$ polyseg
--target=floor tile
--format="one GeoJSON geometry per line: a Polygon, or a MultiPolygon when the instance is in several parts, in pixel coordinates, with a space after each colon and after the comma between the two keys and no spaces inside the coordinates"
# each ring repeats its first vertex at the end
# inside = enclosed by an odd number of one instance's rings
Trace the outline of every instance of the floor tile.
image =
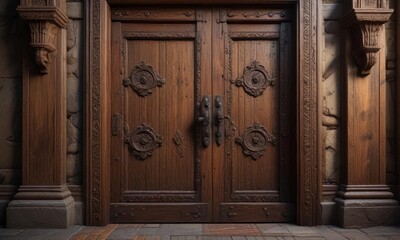
{"type": "Polygon", "coordinates": [[[111,232],[107,238],[107,239],[112,240],[132,240],[136,235],[138,231],[138,228],[134,226],[133,227],[130,225],[120,225],[111,232]]]}
{"type": "Polygon", "coordinates": [[[373,227],[361,229],[360,230],[368,235],[381,236],[389,235],[396,236],[396,235],[400,236],[400,226],[376,226],[378,227],[373,227]]]}
{"type": "Polygon", "coordinates": [[[21,229],[14,229],[0,228],[0,236],[9,236],[16,235],[22,232],[23,231],[25,230],[21,229]]]}
{"type": "Polygon", "coordinates": [[[303,227],[292,224],[110,224],[103,227],[75,226],[67,229],[10,229],[0,228],[0,239],[3,240],[68,240],[86,240],[93,239],[124,240],[349,240],[400,240],[400,227],[396,226],[383,226],[361,229],[345,229],[334,226],[303,227]]]}
{"type": "Polygon", "coordinates": [[[388,239],[393,240],[400,240],[400,236],[386,236],[388,239]]]}
{"type": "Polygon", "coordinates": [[[231,237],[229,236],[199,236],[198,240],[231,240],[231,237]]]}
{"type": "Polygon", "coordinates": [[[147,228],[156,228],[160,227],[160,224],[145,224],[144,227],[147,228]]]}
{"type": "Polygon", "coordinates": [[[300,226],[292,224],[282,224],[281,226],[286,228],[293,236],[295,236],[302,237],[300,236],[309,237],[321,237],[321,236],[314,228],[306,226],[300,226]]]}
{"type": "Polygon", "coordinates": [[[136,236],[131,240],[161,240],[161,237],[159,236],[136,236]]]}
{"type": "Polygon", "coordinates": [[[139,228],[137,232],[137,235],[146,235],[144,236],[153,235],[158,235],[158,228],[139,228]]]}
{"type": "Polygon", "coordinates": [[[109,224],[103,227],[85,227],[71,238],[71,240],[80,240],[99,239],[107,239],[107,238],[118,225],[116,224],[109,224]]]}
{"type": "Polygon", "coordinates": [[[203,234],[206,235],[214,235],[233,236],[261,236],[261,233],[258,229],[255,224],[204,224],[203,227],[203,234]]]}
{"type": "Polygon", "coordinates": [[[296,240],[324,240],[326,239],[322,237],[308,236],[294,236],[293,238],[296,240]]]}
{"type": "Polygon", "coordinates": [[[246,240],[246,237],[244,236],[231,236],[231,239],[234,240],[246,240]]]}
{"type": "Polygon", "coordinates": [[[259,229],[263,236],[282,237],[289,237],[293,235],[288,231],[288,229],[287,228],[278,224],[256,224],[257,228],[259,229]]]}
{"type": "Polygon", "coordinates": [[[197,236],[171,236],[170,239],[173,240],[198,240],[199,237],[197,236]]]}
{"type": "Polygon", "coordinates": [[[318,232],[321,236],[327,240],[347,240],[347,238],[346,238],[335,231],[328,226],[319,226],[314,228],[314,230],[318,232]]]}

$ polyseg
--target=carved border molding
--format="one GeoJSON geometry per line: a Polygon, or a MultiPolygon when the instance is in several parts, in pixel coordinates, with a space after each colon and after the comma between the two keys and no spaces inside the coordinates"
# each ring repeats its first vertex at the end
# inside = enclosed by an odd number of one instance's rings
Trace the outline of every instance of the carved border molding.
{"type": "Polygon", "coordinates": [[[17,10],[22,19],[28,23],[30,27],[30,32],[31,40],[30,45],[34,48],[35,56],[35,61],[39,68],[39,72],[42,74],[47,74],[50,66],[53,61],[57,51],[56,47],[57,37],[59,30],[67,27],[68,18],[65,12],[65,7],[61,8],[61,4],[65,5],[65,1],[58,1],[59,6],[52,1],[47,1],[43,0],[39,1],[32,1],[27,0],[21,1],[21,5],[17,7],[17,10]]]}
{"type": "Polygon", "coordinates": [[[344,22],[347,27],[351,29],[353,49],[352,53],[354,61],[358,67],[358,72],[359,76],[366,76],[370,74],[371,68],[376,64],[377,54],[381,48],[379,40],[383,24],[388,21],[393,12],[392,9],[383,8],[387,4],[377,4],[377,6],[382,6],[382,8],[359,8],[357,5],[346,14],[344,18],[344,22]]]}

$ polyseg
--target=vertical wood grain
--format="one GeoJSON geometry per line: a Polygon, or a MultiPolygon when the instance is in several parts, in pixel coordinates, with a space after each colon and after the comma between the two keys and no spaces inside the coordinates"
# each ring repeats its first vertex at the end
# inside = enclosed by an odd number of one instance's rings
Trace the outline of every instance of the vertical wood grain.
{"type": "Polygon", "coordinates": [[[350,49],[352,46],[348,41],[347,46],[347,57],[349,60],[346,73],[347,77],[346,104],[347,106],[345,114],[347,120],[346,149],[347,169],[345,173],[345,178],[346,184],[352,185],[385,184],[386,179],[385,130],[386,115],[385,108],[385,64],[384,47],[378,53],[376,66],[372,68],[370,76],[360,77],[357,73],[357,67],[352,61],[352,57],[350,49]]]}
{"type": "MultiPolygon", "coordinates": [[[[318,40],[313,27],[317,21],[317,3],[307,0],[297,2],[298,13],[297,46],[298,57],[297,62],[298,84],[297,107],[298,139],[296,152],[298,153],[298,190],[299,194],[298,209],[298,224],[316,224],[315,217],[318,213],[315,209],[318,182],[313,179],[318,175],[315,171],[317,165],[315,160],[317,152],[313,153],[315,146],[316,137],[315,130],[309,127],[316,124],[316,116],[313,111],[319,106],[315,105],[317,86],[313,68],[318,65],[314,58],[315,51],[310,51],[310,47],[315,50],[315,44],[318,40]]],[[[212,71],[213,81],[211,81],[211,59],[218,59],[217,56],[223,57],[222,53],[215,54],[217,45],[211,48],[211,41],[205,40],[204,35],[209,40],[213,35],[213,42],[223,42],[221,34],[222,26],[215,25],[207,31],[206,26],[218,20],[218,10],[213,10],[213,16],[202,13],[207,22],[198,22],[198,28],[202,35],[202,78],[210,81],[202,81],[201,94],[210,94],[218,92],[215,87],[213,91],[211,85],[215,83],[219,86],[224,86],[217,80],[225,77],[218,71],[212,71]]],[[[88,152],[95,149],[85,157],[96,164],[88,164],[88,176],[87,180],[88,198],[92,204],[88,205],[88,218],[89,224],[98,224],[108,219],[103,214],[97,215],[100,208],[99,203],[104,204],[103,198],[97,199],[92,196],[103,196],[103,192],[108,190],[104,188],[96,189],[99,193],[93,192],[93,187],[102,177],[97,169],[97,161],[96,146],[99,136],[91,134],[90,130],[87,138],[88,152]]],[[[96,118],[97,104],[91,104],[92,96],[104,96],[104,92],[99,92],[97,87],[98,75],[98,68],[89,62],[94,71],[88,71],[88,109],[87,125],[91,129],[96,129],[96,118]]],[[[225,171],[224,159],[224,151],[220,148],[213,151],[209,148],[201,152],[201,165],[203,170],[211,169],[211,161],[214,176],[225,171]]],[[[201,196],[203,200],[210,201],[210,189],[214,189],[214,202],[219,204],[224,197],[224,180],[210,180],[210,176],[205,170],[202,175],[202,181],[213,184],[202,184],[202,191],[207,194],[201,196]]],[[[89,3],[89,11],[94,10],[88,15],[94,17],[88,21],[93,31],[89,31],[89,42],[100,40],[96,37],[107,35],[104,31],[100,34],[100,25],[93,20],[107,15],[99,10],[105,6],[100,0],[89,3]]],[[[100,49],[94,45],[88,44],[95,54],[88,54],[90,59],[93,55],[95,60],[100,49]]],[[[214,215],[219,214],[220,206],[214,204],[214,215]]],[[[216,61],[215,63],[223,69],[223,63],[216,61]]],[[[235,147],[232,152],[239,152],[235,147]]]]}

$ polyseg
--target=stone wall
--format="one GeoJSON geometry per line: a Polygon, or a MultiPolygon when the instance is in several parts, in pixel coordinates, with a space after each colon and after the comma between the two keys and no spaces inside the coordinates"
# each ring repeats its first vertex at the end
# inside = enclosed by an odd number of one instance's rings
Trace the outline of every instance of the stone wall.
{"type": "Polygon", "coordinates": [[[84,78],[83,80],[84,50],[83,45],[84,41],[83,26],[83,3],[80,1],[67,1],[67,14],[69,18],[67,30],[67,119],[67,182],[75,200],[75,224],[83,224],[84,208],[82,193],[83,175],[83,156],[82,151],[83,141],[82,137],[83,127],[84,78]]]}
{"type": "Polygon", "coordinates": [[[322,119],[323,129],[323,140],[325,144],[324,149],[325,153],[324,156],[325,158],[322,163],[323,175],[323,184],[336,184],[340,182],[340,163],[341,159],[340,138],[341,131],[340,126],[340,95],[341,81],[343,77],[341,70],[341,63],[342,53],[341,38],[342,32],[340,20],[343,13],[343,5],[342,1],[336,0],[323,0],[323,6],[324,30],[324,37],[325,41],[322,60],[323,74],[322,84],[323,104],[323,114],[322,119]]]}
{"type": "Polygon", "coordinates": [[[67,33],[67,115],[68,119],[67,124],[67,183],[73,185],[82,185],[82,142],[83,94],[83,70],[84,54],[83,43],[84,41],[83,36],[82,2],[78,1],[69,1],[67,4],[67,14],[69,18],[67,33]]]}
{"type": "Polygon", "coordinates": [[[14,192],[21,181],[21,173],[22,151],[21,141],[22,137],[22,84],[21,80],[22,72],[22,51],[25,44],[24,39],[25,26],[19,18],[15,9],[19,1],[17,0],[1,0],[0,3],[0,225],[4,223],[5,219],[5,209],[14,192]]]}

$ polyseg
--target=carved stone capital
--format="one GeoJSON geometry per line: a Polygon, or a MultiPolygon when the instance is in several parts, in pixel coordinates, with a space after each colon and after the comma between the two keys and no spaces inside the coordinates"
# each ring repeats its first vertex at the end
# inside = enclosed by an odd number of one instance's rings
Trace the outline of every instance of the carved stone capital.
{"type": "Polygon", "coordinates": [[[66,28],[68,20],[68,18],[64,12],[65,7],[61,6],[62,1],[55,1],[39,0],[31,1],[25,0],[27,1],[21,1],[21,5],[16,8],[22,19],[26,21],[30,26],[31,40],[30,45],[34,48],[35,54],[35,61],[39,67],[40,73],[47,74],[51,63],[52,63],[57,51],[56,44],[58,31],[62,28],[66,28]]]}
{"type": "Polygon", "coordinates": [[[393,11],[392,9],[380,8],[353,8],[344,16],[344,22],[347,27],[351,29],[353,49],[352,54],[355,62],[358,67],[358,72],[360,76],[366,76],[370,74],[370,70],[376,63],[377,54],[381,47],[379,42],[380,34],[384,24],[388,21],[393,11]]]}

